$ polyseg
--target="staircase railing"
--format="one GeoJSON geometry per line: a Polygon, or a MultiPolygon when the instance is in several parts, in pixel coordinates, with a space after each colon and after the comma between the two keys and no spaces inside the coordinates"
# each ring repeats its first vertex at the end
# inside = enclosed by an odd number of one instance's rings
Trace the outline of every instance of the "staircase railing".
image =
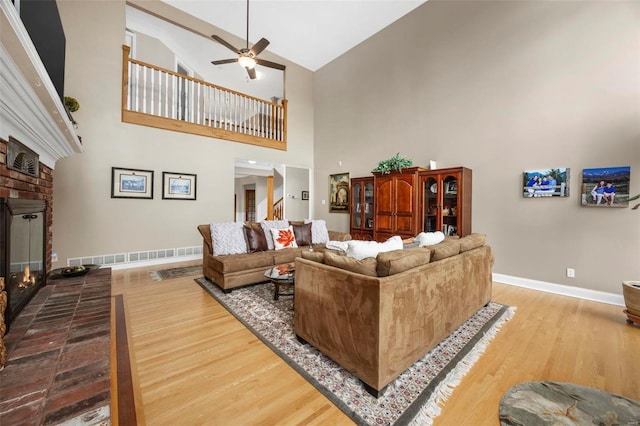
{"type": "Polygon", "coordinates": [[[137,124],[262,146],[278,149],[286,150],[287,101],[282,99],[282,105],[254,97],[169,70],[129,58],[130,47],[123,44],[122,91],[122,121],[137,124]]]}
{"type": "Polygon", "coordinates": [[[284,212],[284,204],[282,196],[281,198],[274,203],[274,209],[273,207],[274,215],[273,213],[274,219],[275,220],[283,220],[284,212]]]}

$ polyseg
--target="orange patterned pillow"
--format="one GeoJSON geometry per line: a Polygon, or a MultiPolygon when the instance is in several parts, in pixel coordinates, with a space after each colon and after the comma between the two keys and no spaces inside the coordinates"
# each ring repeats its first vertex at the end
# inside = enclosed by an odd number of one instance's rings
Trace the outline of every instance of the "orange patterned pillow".
{"type": "Polygon", "coordinates": [[[287,228],[281,229],[270,229],[271,233],[272,233],[275,249],[276,250],[287,248],[298,248],[296,241],[292,225],[287,228]]]}

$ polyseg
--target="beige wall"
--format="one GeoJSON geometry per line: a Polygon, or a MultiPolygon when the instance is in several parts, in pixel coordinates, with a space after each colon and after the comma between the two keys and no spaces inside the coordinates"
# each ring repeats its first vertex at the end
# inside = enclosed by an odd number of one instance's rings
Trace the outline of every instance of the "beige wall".
{"type": "MultiPolygon", "coordinates": [[[[53,248],[60,260],[55,267],[65,263],[67,258],[125,252],[201,245],[201,238],[196,229],[197,224],[233,220],[234,180],[234,159],[239,158],[300,165],[304,167],[312,167],[313,119],[313,76],[311,72],[265,52],[265,58],[287,64],[287,96],[289,100],[289,148],[287,152],[122,123],[120,117],[122,49],[125,31],[125,1],[75,1],[59,0],[58,4],[67,40],[66,94],[76,97],[82,108],[74,114],[84,145],[84,153],[57,162],[54,174],[54,205],[53,248]],[[111,170],[113,166],[154,170],[154,200],[111,199],[111,170]],[[197,173],[197,201],[161,200],[162,171],[197,173]]],[[[189,20],[178,12],[171,16],[205,33],[210,33],[213,29],[195,19],[189,20]]]]}
{"type": "Polygon", "coordinates": [[[441,167],[463,165],[473,169],[473,231],[486,233],[495,253],[494,272],[548,282],[620,294],[621,280],[640,279],[640,211],[579,207],[582,168],[631,165],[631,192],[640,193],[640,2],[574,2],[430,1],[315,73],[315,205],[316,216],[327,219],[330,229],[348,230],[348,215],[330,213],[320,200],[327,198],[327,175],[349,171],[352,177],[367,175],[377,162],[398,152],[413,159],[415,164],[427,167],[432,159],[441,167]],[[570,198],[524,199],[521,194],[522,171],[566,166],[571,169],[570,198]],[[576,268],[576,279],[565,278],[566,267],[576,268]]]}

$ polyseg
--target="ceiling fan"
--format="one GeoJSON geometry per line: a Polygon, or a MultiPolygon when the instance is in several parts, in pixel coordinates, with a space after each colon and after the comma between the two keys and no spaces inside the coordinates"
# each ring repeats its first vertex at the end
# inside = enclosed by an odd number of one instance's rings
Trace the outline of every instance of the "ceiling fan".
{"type": "Polygon", "coordinates": [[[255,64],[280,70],[285,70],[286,66],[262,59],[256,58],[270,43],[267,39],[262,38],[249,49],[249,0],[247,0],[247,20],[246,41],[246,45],[244,48],[238,49],[217,35],[212,35],[211,37],[218,42],[229,49],[238,54],[238,58],[212,61],[212,64],[219,65],[236,62],[246,69],[250,79],[256,79],[255,64]]]}

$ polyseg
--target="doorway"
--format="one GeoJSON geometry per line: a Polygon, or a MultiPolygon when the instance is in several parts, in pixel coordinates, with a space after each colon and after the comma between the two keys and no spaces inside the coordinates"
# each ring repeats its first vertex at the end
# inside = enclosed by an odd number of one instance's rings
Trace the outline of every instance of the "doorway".
{"type": "Polygon", "coordinates": [[[247,189],[245,192],[245,221],[254,222],[256,221],[256,199],[255,190],[251,189],[247,189]]]}

